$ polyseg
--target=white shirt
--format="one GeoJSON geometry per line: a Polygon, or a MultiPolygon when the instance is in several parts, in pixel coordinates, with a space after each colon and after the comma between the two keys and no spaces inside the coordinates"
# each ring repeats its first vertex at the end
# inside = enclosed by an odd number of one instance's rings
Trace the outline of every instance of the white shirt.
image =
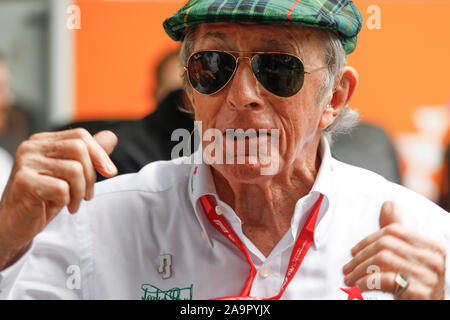
{"type": "Polygon", "coordinates": [[[0,147],[0,198],[9,178],[13,163],[13,160],[11,156],[7,151],[0,147]]]}
{"type": "MultiPolygon", "coordinates": [[[[322,161],[316,180],[309,194],[299,199],[296,205],[290,229],[266,258],[242,232],[241,221],[229,206],[218,199],[210,169],[207,165],[182,164],[187,158],[151,163],[136,174],[123,175],[97,184],[95,199],[83,203],[78,213],[72,216],[65,209],[36,237],[27,253],[14,264],[0,273],[0,298],[25,299],[143,299],[158,298],[205,299],[239,294],[249,275],[250,268],[243,253],[213,227],[207,219],[199,202],[199,197],[206,194],[214,195],[224,216],[245,245],[258,272],[250,296],[265,297],[277,295],[281,287],[295,240],[305,220],[320,194],[324,195],[315,230],[314,242],[281,299],[347,299],[348,295],[339,288],[345,288],[342,266],[351,260],[350,249],[361,240],[379,229],[379,213],[382,202],[394,199],[400,208],[404,224],[411,229],[443,243],[448,249],[450,242],[450,215],[428,200],[369,171],[342,163],[332,158],[326,139],[322,139],[320,150],[322,161]]],[[[373,291],[362,293],[365,299],[392,299],[392,295],[373,291]]],[[[450,290],[450,282],[447,274],[445,290],[448,299],[450,290]]],[[[450,270],[448,257],[446,270],[450,270]]]]}

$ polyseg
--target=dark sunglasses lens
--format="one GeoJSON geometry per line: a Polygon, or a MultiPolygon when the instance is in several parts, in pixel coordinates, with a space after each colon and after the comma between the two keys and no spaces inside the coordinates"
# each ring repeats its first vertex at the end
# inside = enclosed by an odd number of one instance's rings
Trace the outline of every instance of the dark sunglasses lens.
{"type": "Polygon", "coordinates": [[[304,67],[301,61],[297,58],[291,55],[274,53],[256,55],[252,61],[252,68],[259,82],[269,91],[278,96],[285,97],[289,97],[297,93],[302,88],[304,80],[304,67]]]}
{"type": "Polygon", "coordinates": [[[210,51],[204,51],[193,54],[188,62],[188,70],[190,82],[194,89],[203,94],[211,94],[216,92],[222,88],[227,83],[234,71],[236,64],[234,57],[230,54],[224,52],[210,51]]]}

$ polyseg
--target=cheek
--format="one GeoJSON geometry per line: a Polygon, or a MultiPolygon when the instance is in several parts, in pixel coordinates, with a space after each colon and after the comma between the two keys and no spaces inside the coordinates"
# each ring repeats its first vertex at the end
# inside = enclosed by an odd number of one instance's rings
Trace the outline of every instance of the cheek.
{"type": "Polygon", "coordinates": [[[280,117],[285,137],[285,148],[288,153],[297,152],[293,149],[296,149],[317,134],[318,122],[320,119],[320,115],[316,112],[319,108],[313,102],[302,99],[299,99],[289,105],[284,106],[285,111],[280,117]]]}
{"type": "Polygon", "coordinates": [[[212,97],[199,94],[194,94],[192,101],[193,103],[195,114],[195,121],[201,121],[204,128],[210,128],[214,124],[214,120],[216,116],[219,109],[219,105],[217,101],[212,97]]]}

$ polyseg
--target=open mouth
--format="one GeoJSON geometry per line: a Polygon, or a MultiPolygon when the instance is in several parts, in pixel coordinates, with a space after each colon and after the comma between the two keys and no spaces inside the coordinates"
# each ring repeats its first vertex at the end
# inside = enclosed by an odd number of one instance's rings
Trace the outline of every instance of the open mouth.
{"type": "Polygon", "coordinates": [[[230,138],[236,141],[239,140],[244,140],[257,138],[270,136],[271,135],[269,130],[265,129],[248,129],[244,131],[243,129],[227,129],[224,134],[227,138],[230,138]]]}

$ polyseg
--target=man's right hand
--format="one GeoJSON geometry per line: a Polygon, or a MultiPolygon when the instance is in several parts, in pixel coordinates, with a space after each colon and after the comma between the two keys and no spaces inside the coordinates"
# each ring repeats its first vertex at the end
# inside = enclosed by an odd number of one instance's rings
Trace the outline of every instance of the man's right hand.
{"type": "Polygon", "coordinates": [[[117,175],[117,169],[108,156],[117,144],[117,138],[111,131],[102,131],[93,136],[83,129],[74,129],[66,131],[39,133],[32,136],[18,147],[15,157],[14,165],[0,204],[0,271],[16,261],[26,250],[34,237],[67,205],[70,213],[75,213],[78,209],[82,200],[90,200],[94,194],[94,184],[96,180],[96,171],[106,177],[111,177],[117,175]]]}

